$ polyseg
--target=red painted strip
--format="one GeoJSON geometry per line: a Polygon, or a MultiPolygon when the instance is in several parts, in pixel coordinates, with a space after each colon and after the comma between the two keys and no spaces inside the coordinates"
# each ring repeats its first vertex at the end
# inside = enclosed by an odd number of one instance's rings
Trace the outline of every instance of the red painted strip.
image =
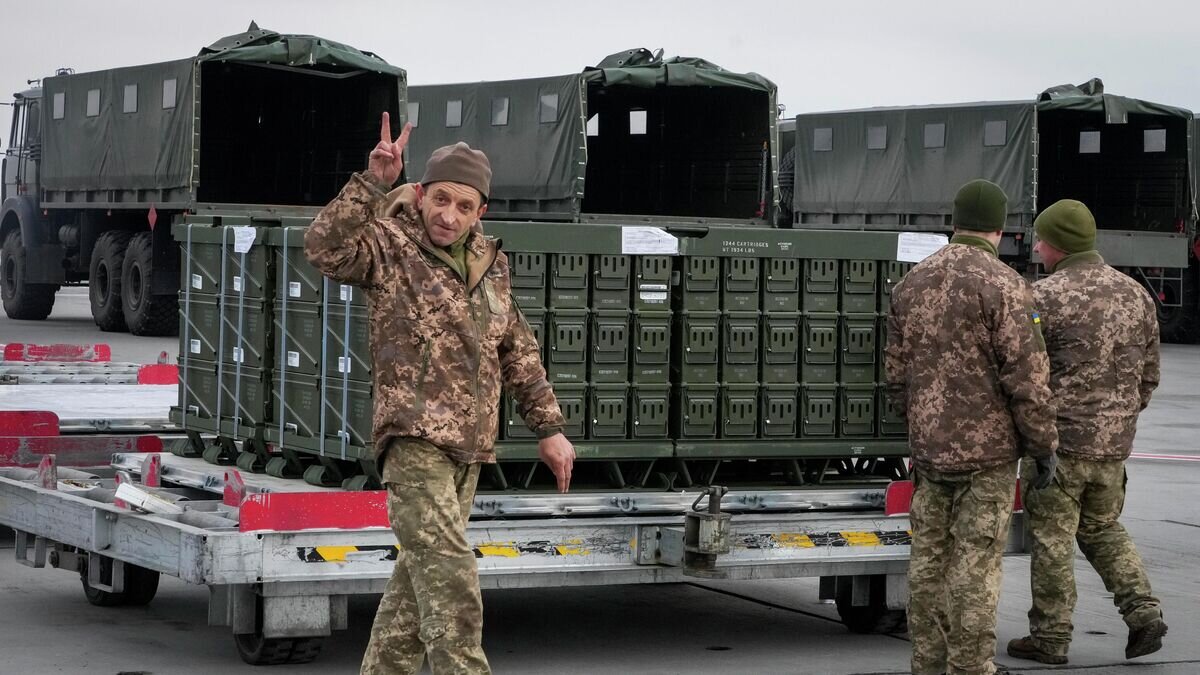
{"type": "Polygon", "coordinates": [[[1133,453],[1130,458],[1143,459],[1163,460],[1176,461],[1200,462],[1200,455],[1187,455],[1165,454],[1143,453],[1133,453]]]}
{"type": "Polygon", "coordinates": [[[148,452],[163,452],[162,439],[156,436],[139,436],[123,435],[103,436],[92,436],[18,437],[0,437],[0,466],[33,468],[38,466],[43,456],[54,454],[58,465],[71,467],[110,466],[113,453],[148,452]]]}
{"type": "Polygon", "coordinates": [[[59,435],[59,419],[55,413],[46,411],[0,411],[0,436],[46,437],[59,435]]]}
{"type": "Polygon", "coordinates": [[[386,490],[352,492],[299,492],[261,493],[248,496],[241,506],[239,529],[244,532],[262,530],[285,531],[312,529],[354,529],[389,526],[386,503],[386,490]]]}
{"type": "Polygon", "coordinates": [[[173,364],[151,364],[141,366],[138,371],[137,378],[137,384],[166,385],[173,385],[178,384],[179,380],[178,367],[173,364]]]}
{"type": "Polygon", "coordinates": [[[12,343],[4,345],[4,361],[40,362],[45,361],[86,362],[111,362],[111,347],[107,344],[76,345],[68,344],[61,344],[41,345],[22,343],[12,343]]]}
{"type": "Polygon", "coordinates": [[[889,516],[909,514],[915,486],[911,480],[903,480],[890,483],[885,490],[885,515],[889,516]]]}

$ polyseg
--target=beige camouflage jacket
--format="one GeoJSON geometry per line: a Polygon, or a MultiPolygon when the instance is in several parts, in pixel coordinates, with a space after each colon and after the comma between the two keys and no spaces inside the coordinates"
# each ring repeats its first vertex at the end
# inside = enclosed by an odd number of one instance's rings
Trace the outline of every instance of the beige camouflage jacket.
{"type": "Polygon", "coordinates": [[[377,456],[393,438],[421,438],[443,449],[451,458],[464,463],[495,461],[493,449],[498,431],[499,400],[502,382],[516,401],[529,427],[541,437],[560,432],[565,423],[545,372],[533,332],[511,298],[508,261],[495,240],[485,237],[478,223],[467,239],[467,280],[454,271],[449,254],[430,243],[415,205],[415,190],[406,184],[386,195],[361,174],[356,174],[336,198],[321,211],[305,234],[305,250],[308,261],[331,279],[364,287],[369,302],[369,329],[374,371],[375,405],[373,431],[377,456]]]}
{"type": "Polygon", "coordinates": [[[1052,275],[1034,284],[1035,300],[1042,318],[1051,368],[1051,386],[1057,405],[1057,422],[1061,452],[1086,459],[1123,460],[1130,455],[1139,412],[1147,406],[1159,380],[1159,332],[1154,301],[1138,282],[1107,265],[1096,251],[1071,255],[1059,263],[1052,275]]]}
{"type": "Polygon", "coordinates": [[[1023,455],[1042,457],[1051,455],[1058,444],[1050,396],[1048,362],[1038,328],[1029,284],[998,259],[990,243],[978,237],[957,235],[947,245],[911,270],[894,289],[889,321],[885,365],[888,391],[894,404],[907,412],[912,459],[917,467],[946,472],[974,471],[1012,461],[1023,455]]]}

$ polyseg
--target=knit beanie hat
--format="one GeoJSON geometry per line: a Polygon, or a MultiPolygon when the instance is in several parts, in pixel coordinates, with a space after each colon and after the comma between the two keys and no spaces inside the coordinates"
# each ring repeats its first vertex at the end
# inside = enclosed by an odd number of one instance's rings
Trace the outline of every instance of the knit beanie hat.
{"type": "Polygon", "coordinates": [[[482,151],[472,149],[466,142],[459,142],[452,145],[444,146],[434,151],[427,162],[424,175],[419,182],[424,186],[437,182],[453,182],[463,184],[478,190],[485,201],[489,197],[492,174],[489,160],[482,151]]]}
{"type": "Polygon", "coordinates": [[[962,186],[955,196],[951,223],[955,228],[983,232],[995,232],[1003,229],[1007,216],[1007,196],[999,186],[987,180],[975,179],[962,186]]]}
{"type": "Polygon", "coordinates": [[[1056,202],[1041,212],[1034,221],[1035,230],[1038,237],[1055,248],[1069,254],[1093,250],[1096,242],[1096,223],[1093,215],[1084,203],[1070,199],[1064,199],[1056,202]]]}

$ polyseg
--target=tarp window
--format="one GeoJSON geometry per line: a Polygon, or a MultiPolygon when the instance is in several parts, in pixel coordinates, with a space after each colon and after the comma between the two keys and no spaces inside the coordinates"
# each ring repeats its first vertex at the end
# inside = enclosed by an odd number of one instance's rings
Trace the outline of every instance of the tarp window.
{"type": "Polygon", "coordinates": [[[1081,131],[1079,135],[1079,154],[1099,154],[1101,145],[1101,132],[1097,131],[1081,131]]]}
{"type": "Polygon", "coordinates": [[[447,102],[446,111],[446,121],[445,126],[449,128],[458,127],[462,126],[462,100],[451,100],[447,102]]]}
{"type": "Polygon", "coordinates": [[[945,123],[933,123],[924,125],[924,139],[923,148],[930,149],[941,148],[945,146],[945,123]]]}
{"type": "Polygon", "coordinates": [[[1143,152],[1147,153],[1166,152],[1166,129],[1147,129],[1143,131],[1143,152]]]}
{"type": "Polygon", "coordinates": [[[814,129],[813,142],[813,149],[817,152],[825,152],[832,151],[833,147],[833,129],[827,127],[823,128],[818,128],[814,129]]]}
{"type": "Polygon", "coordinates": [[[123,113],[136,113],[138,109],[137,93],[138,89],[137,84],[129,84],[124,86],[123,99],[123,113]]]}
{"type": "Polygon", "coordinates": [[[87,117],[94,117],[99,115],[100,111],[100,103],[101,89],[91,89],[87,91],[86,100],[86,109],[85,113],[87,117]]]}
{"type": "Polygon", "coordinates": [[[645,135],[647,132],[647,111],[640,109],[634,109],[629,111],[629,135],[645,135]]]}
{"type": "Polygon", "coordinates": [[[63,119],[65,115],[65,93],[61,92],[54,94],[52,98],[52,105],[53,119],[58,120],[63,119]]]}
{"type": "Polygon", "coordinates": [[[494,126],[508,126],[510,98],[506,97],[497,97],[492,99],[491,124],[494,126]]]}
{"type": "Polygon", "coordinates": [[[985,122],[983,143],[985,147],[997,147],[1006,145],[1007,141],[1007,120],[991,120],[985,122]]]}
{"type": "Polygon", "coordinates": [[[599,114],[597,113],[589,117],[586,124],[586,137],[598,137],[600,128],[599,123],[599,114]]]}
{"type": "Polygon", "coordinates": [[[420,102],[409,102],[407,105],[407,114],[408,122],[410,122],[414,128],[419,127],[420,107],[420,102]]]}
{"type": "Polygon", "coordinates": [[[545,94],[540,96],[540,103],[539,122],[544,123],[555,123],[558,119],[559,98],[557,93],[545,94]]]}
{"type": "Polygon", "coordinates": [[[868,150],[885,150],[887,146],[887,125],[880,126],[867,126],[866,145],[868,150]]]}
{"type": "Polygon", "coordinates": [[[176,105],[176,101],[177,79],[171,78],[163,80],[162,97],[162,109],[173,109],[176,105]]]}

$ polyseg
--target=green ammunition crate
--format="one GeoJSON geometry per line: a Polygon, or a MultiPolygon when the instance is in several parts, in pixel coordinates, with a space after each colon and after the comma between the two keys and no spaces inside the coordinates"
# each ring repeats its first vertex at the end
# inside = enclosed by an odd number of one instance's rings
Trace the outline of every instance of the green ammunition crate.
{"type": "Polygon", "coordinates": [[[234,428],[241,433],[246,433],[254,427],[269,422],[271,398],[268,391],[269,382],[268,371],[264,369],[243,367],[239,369],[235,366],[224,364],[218,364],[218,376],[221,382],[221,397],[215,412],[220,417],[222,429],[234,428]]]}
{"type": "Polygon", "coordinates": [[[878,381],[881,383],[886,383],[886,351],[888,340],[888,316],[882,315],[877,318],[877,331],[876,335],[877,349],[877,367],[878,381]]]}
{"type": "Polygon", "coordinates": [[[552,383],[569,383],[582,384],[586,383],[586,372],[588,357],[587,345],[589,332],[589,313],[585,310],[556,310],[549,313],[547,340],[548,348],[546,366],[549,378],[552,383]]]}
{"type": "Polygon", "coordinates": [[[315,375],[319,373],[322,356],[322,334],[324,323],[320,304],[296,301],[288,303],[286,314],[280,305],[276,303],[273,317],[275,348],[273,362],[273,368],[277,376],[281,373],[315,375]]]}
{"type": "Polygon", "coordinates": [[[239,227],[194,225],[190,229],[190,252],[188,224],[176,224],[173,229],[174,236],[180,243],[183,257],[180,264],[181,291],[221,294],[261,300],[268,297],[271,289],[271,248],[263,241],[270,228],[254,227],[255,239],[249,249],[242,254],[235,249],[239,227]]]}
{"type": "Polygon", "coordinates": [[[630,387],[630,406],[632,417],[631,436],[636,439],[664,439],[668,437],[670,416],[670,385],[651,385],[641,384],[630,387]]]}
{"type": "Polygon", "coordinates": [[[837,314],[806,314],[801,318],[802,334],[800,373],[800,379],[803,384],[834,384],[837,380],[838,344],[839,331],[837,314]]]}
{"type": "Polygon", "coordinates": [[[833,385],[806,385],[801,387],[801,415],[800,438],[826,438],[836,436],[838,431],[838,420],[837,413],[838,391],[837,387],[833,385]]]}
{"type": "Polygon", "coordinates": [[[846,313],[867,313],[874,314],[877,310],[877,282],[878,276],[877,263],[872,260],[847,260],[842,262],[842,287],[841,312],[846,313]]]}
{"type": "Polygon", "coordinates": [[[880,436],[889,437],[903,437],[907,435],[907,418],[899,412],[888,395],[885,386],[879,386],[878,391],[878,428],[880,436]]]}
{"type": "Polygon", "coordinates": [[[216,360],[219,352],[223,361],[230,364],[241,362],[244,366],[259,368],[267,366],[270,322],[266,313],[267,303],[259,300],[193,294],[189,300],[181,304],[181,313],[189,323],[180,329],[180,351],[186,351],[190,358],[216,360]]]}
{"type": "Polygon", "coordinates": [[[876,406],[877,392],[875,386],[848,385],[840,388],[840,407],[841,413],[839,430],[841,437],[873,437],[876,432],[876,406]]]}
{"type": "Polygon", "coordinates": [[[681,258],[681,282],[680,289],[681,297],[680,306],[683,310],[691,312],[715,312],[720,310],[720,291],[721,259],[716,257],[691,256],[681,258]]]}
{"type": "Polygon", "coordinates": [[[672,328],[672,315],[668,312],[636,312],[633,317],[630,334],[633,346],[630,379],[634,384],[668,384],[670,377],[670,367],[672,328]]]}
{"type": "Polygon", "coordinates": [[[720,376],[723,383],[749,383],[758,381],[760,320],[757,312],[732,312],[723,314],[722,331],[721,368],[720,376]]]}
{"type": "Polygon", "coordinates": [[[843,315],[841,325],[841,374],[840,381],[845,384],[872,384],[876,382],[876,364],[877,354],[876,333],[878,325],[877,316],[871,315],[843,315]]]}
{"type": "Polygon", "coordinates": [[[339,377],[345,373],[350,380],[371,383],[373,374],[367,308],[351,306],[348,315],[345,307],[340,305],[331,305],[328,314],[326,353],[327,371],[330,377],[339,377]]]}
{"type": "Polygon", "coordinates": [[[757,312],[760,307],[760,259],[755,257],[728,257],[723,259],[722,309],[727,312],[757,312]]]}
{"type": "Polygon", "coordinates": [[[595,310],[628,310],[631,306],[631,276],[632,258],[626,255],[594,255],[592,259],[592,288],[591,307],[595,310]]]}
{"type": "Polygon", "coordinates": [[[777,312],[763,314],[762,363],[762,382],[767,383],[782,383],[794,385],[798,381],[800,346],[800,317],[799,313],[777,312]]]}
{"type": "Polygon", "coordinates": [[[366,292],[359,288],[327,279],[307,261],[304,252],[304,234],[307,227],[280,227],[269,230],[264,237],[266,242],[273,250],[273,263],[275,267],[275,283],[274,296],[277,306],[282,307],[285,297],[289,308],[292,302],[321,303],[328,291],[331,303],[344,301],[348,297],[354,306],[366,307],[366,292]]]}
{"type": "Polygon", "coordinates": [[[323,437],[325,455],[340,455],[344,440],[346,446],[368,447],[372,439],[373,395],[371,382],[345,381],[338,377],[289,374],[284,382],[277,376],[271,380],[271,397],[275,406],[275,416],[265,424],[277,431],[282,423],[285,436],[292,438],[292,444],[310,451],[320,451],[323,437]]]}
{"type": "Polygon", "coordinates": [[[585,254],[563,253],[551,254],[551,267],[549,301],[549,307],[557,309],[586,309],[588,305],[589,256],[585,254]]]}
{"type": "Polygon", "coordinates": [[[672,260],[670,256],[637,256],[635,260],[635,284],[633,302],[634,309],[639,312],[648,311],[671,311],[670,296],[672,272],[672,260]]]}
{"type": "Polygon", "coordinates": [[[773,313],[778,312],[792,313],[800,311],[800,269],[801,261],[794,258],[769,258],[764,261],[763,311],[773,313]]]}
{"type": "Polygon", "coordinates": [[[714,383],[718,382],[720,355],[719,342],[721,315],[715,312],[693,312],[683,311],[677,314],[678,323],[676,336],[679,370],[677,381],[684,383],[714,383]]]}
{"type": "Polygon", "coordinates": [[[719,409],[720,388],[716,385],[693,385],[683,384],[674,389],[672,419],[673,437],[680,439],[709,439],[716,438],[719,409]]]}
{"type": "Polygon", "coordinates": [[[804,268],[802,288],[802,310],[806,313],[832,313],[838,311],[839,272],[839,261],[834,259],[806,259],[804,263],[804,268]]]}
{"type": "Polygon", "coordinates": [[[320,304],[291,302],[285,316],[281,307],[276,307],[274,318],[275,351],[273,366],[277,372],[281,369],[291,372],[313,375],[319,374],[323,356],[328,376],[339,378],[348,367],[348,378],[360,382],[370,382],[372,378],[372,361],[370,352],[368,312],[365,307],[351,305],[349,325],[347,326],[345,307],[337,304],[326,308],[327,313],[322,312],[320,304]]]}
{"type": "Polygon", "coordinates": [[[211,423],[215,427],[220,389],[217,376],[217,366],[215,362],[189,358],[185,361],[181,355],[179,368],[178,406],[185,415],[211,423]]]}
{"type": "Polygon", "coordinates": [[[760,409],[762,437],[767,438],[796,438],[798,429],[799,389],[794,385],[764,385],[761,389],[761,400],[760,409]]]}
{"type": "Polygon", "coordinates": [[[220,296],[209,294],[193,293],[187,298],[180,292],[179,303],[181,322],[179,333],[179,353],[182,358],[185,354],[190,359],[215,361],[218,353],[222,349],[218,346],[220,323],[220,296]]]}
{"type": "MultiPolygon", "coordinates": [[[[576,442],[585,438],[585,430],[587,426],[587,387],[583,384],[560,384],[556,383],[553,388],[566,423],[564,433],[568,439],[576,442]]],[[[504,438],[511,440],[536,438],[536,434],[530,431],[518,411],[516,401],[510,397],[504,396],[501,424],[504,429],[504,438]]]]}
{"type": "Polygon", "coordinates": [[[546,338],[547,312],[544,310],[537,309],[535,310],[521,310],[539,345],[539,354],[544,360],[546,352],[546,338]]]}
{"type": "Polygon", "coordinates": [[[588,369],[591,381],[598,383],[623,383],[629,381],[630,329],[630,311],[597,311],[592,314],[591,325],[591,334],[588,369]]]}
{"type": "Polygon", "coordinates": [[[892,293],[896,285],[905,274],[914,267],[914,263],[891,261],[884,261],[881,266],[881,291],[880,310],[885,314],[890,311],[892,293]]]}
{"type": "Polygon", "coordinates": [[[527,312],[547,307],[547,253],[515,252],[507,253],[509,259],[511,292],[513,297],[521,308],[527,312]]]}
{"type": "Polygon", "coordinates": [[[588,439],[626,439],[629,434],[629,387],[624,384],[596,384],[590,387],[588,439]]]}
{"type": "Polygon", "coordinates": [[[721,387],[721,438],[757,438],[759,415],[759,388],[757,384],[728,384],[721,387]]]}

